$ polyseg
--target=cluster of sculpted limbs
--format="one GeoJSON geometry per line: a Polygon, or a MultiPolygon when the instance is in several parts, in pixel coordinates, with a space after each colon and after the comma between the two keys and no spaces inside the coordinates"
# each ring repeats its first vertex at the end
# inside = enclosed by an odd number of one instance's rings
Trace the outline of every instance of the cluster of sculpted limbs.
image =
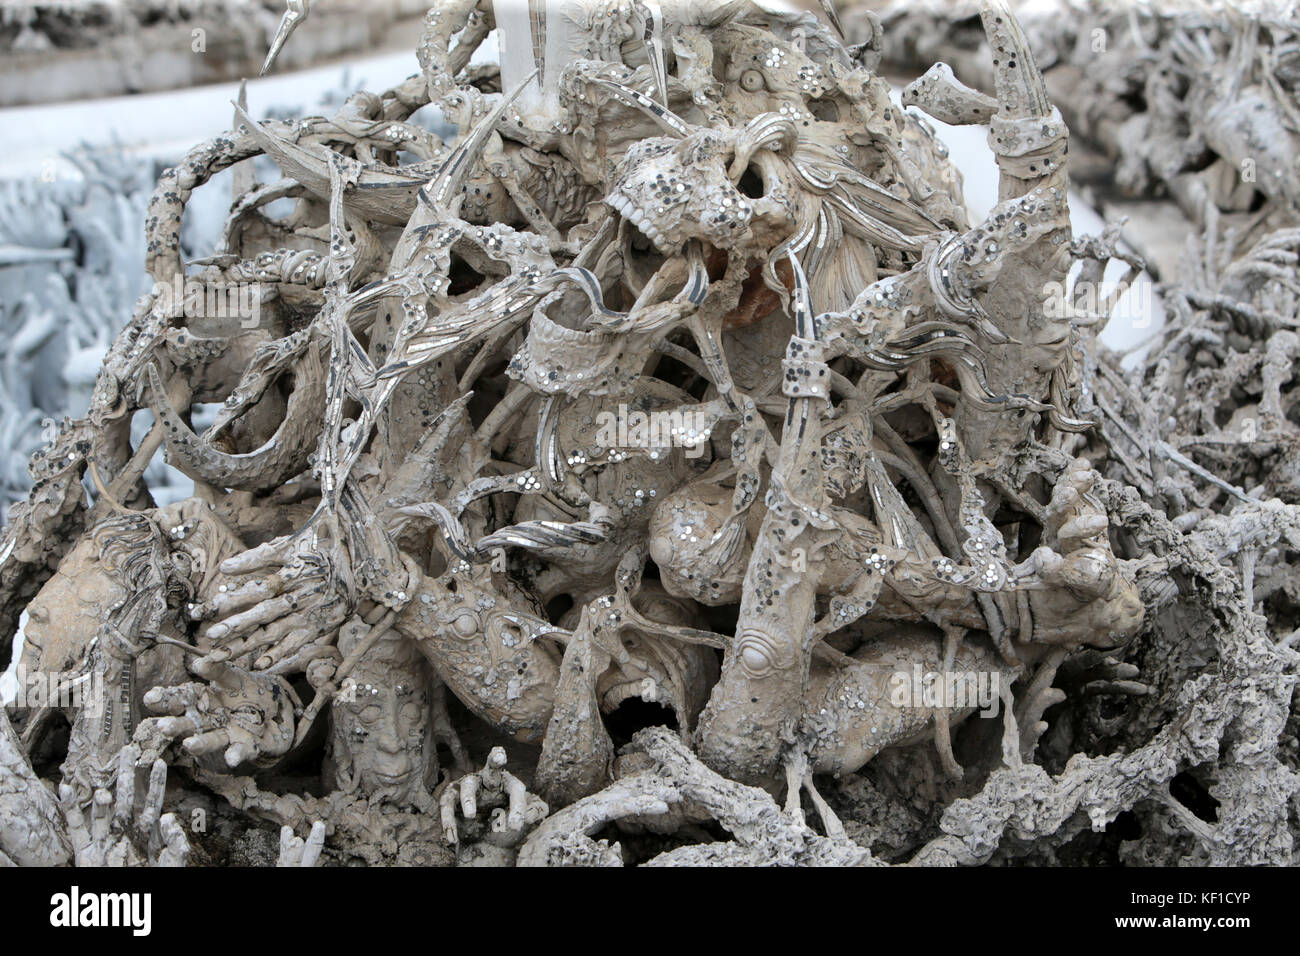
{"type": "MultiPolygon", "coordinates": [[[[831,835],[843,832],[813,786],[814,773],[851,774],[884,749],[932,737],[948,774],[961,776],[950,734],[975,708],[899,700],[890,675],[921,670],[994,676],[1011,749],[1033,752],[1057,665],[1080,647],[1117,648],[1137,631],[1143,612],[1078,449],[1076,331],[1045,309],[1044,292],[1093,247],[1073,241],[1067,212],[1066,131],[1008,10],[988,1],[981,16],[997,62],[995,96],[966,88],[938,69],[907,89],[904,99],[950,122],[987,124],[1000,173],[1000,201],[982,224],[967,223],[956,170],[922,119],[892,102],[870,46],[847,49],[829,20],[768,12],[749,3],[543,3],[528,24],[538,69],[466,67],[495,22],[488,4],[441,2],[427,15],[418,75],[381,95],[356,93],[336,117],[242,125],[194,150],[162,179],[148,214],[148,268],[158,283],[108,354],[89,411],[34,460],[32,497],[15,509],[0,552],[0,614],[8,636],[25,607],[27,670],[99,669],[114,706],[73,710],[58,809],[45,814],[79,858],[127,842],[133,859],[184,860],[186,841],[163,793],[208,793],[309,837],[285,836],[282,860],[309,864],[327,847],[378,861],[480,832],[500,863],[539,820],[616,786],[633,814],[665,808],[636,798],[609,727],[641,707],[676,729],[686,759],[727,780],[787,792],[793,814],[806,787],[831,835]],[[219,256],[184,264],[177,242],[186,200],[211,175],[264,153],[285,178],[247,186],[232,207],[219,256]],[[167,292],[176,279],[255,288],[260,322],[190,310],[167,292]],[[193,498],[158,508],[139,477],[159,453],[195,481],[193,498]],[[473,774],[462,734],[529,755],[514,777],[498,750],[473,774]],[[408,119],[430,102],[461,129],[448,145],[408,119]],[[323,754],[320,785],[294,791],[283,784],[305,753],[323,754]],[[150,412],[155,425],[135,448],[128,443],[131,417],[150,412]],[[215,421],[196,433],[195,408],[216,403],[215,421]]],[[[53,725],[49,707],[25,720],[19,746],[37,751],[53,725]]]]}

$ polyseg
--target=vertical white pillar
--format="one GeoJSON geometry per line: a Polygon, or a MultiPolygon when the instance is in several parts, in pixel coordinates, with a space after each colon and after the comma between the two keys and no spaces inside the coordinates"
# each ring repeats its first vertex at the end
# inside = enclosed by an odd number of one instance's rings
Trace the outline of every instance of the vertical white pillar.
{"type": "Polygon", "coordinates": [[[529,117],[529,126],[543,130],[559,117],[558,81],[563,70],[571,59],[586,52],[581,25],[583,6],[579,0],[531,0],[496,0],[492,0],[498,35],[503,89],[508,91],[516,88],[535,67],[533,9],[539,13],[538,21],[545,33],[543,48],[546,66],[543,81],[533,79],[517,101],[520,112],[529,117]]]}

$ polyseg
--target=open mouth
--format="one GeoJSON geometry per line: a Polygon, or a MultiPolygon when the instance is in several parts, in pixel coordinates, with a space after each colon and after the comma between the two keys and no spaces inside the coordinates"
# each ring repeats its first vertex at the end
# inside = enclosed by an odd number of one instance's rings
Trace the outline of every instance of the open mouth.
{"type": "Polygon", "coordinates": [[[643,688],[640,681],[627,681],[610,686],[601,696],[602,711],[612,712],[625,701],[635,698],[639,699],[643,697],[643,688]]]}
{"type": "Polygon", "coordinates": [[[640,682],[628,682],[613,686],[601,696],[601,708],[605,726],[616,747],[621,746],[631,740],[636,731],[652,726],[664,726],[676,730],[680,724],[676,708],[663,690],[651,700],[643,695],[640,682]]]}
{"type": "Polygon", "coordinates": [[[652,281],[666,263],[680,252],[680,248],[674,248],[638,208],[622,197],[617,197],[619,202],[610,199],[610,205],[617,210],[618,237],[617,242],[625,272],[625,280],[635,296],[652,281]]]}

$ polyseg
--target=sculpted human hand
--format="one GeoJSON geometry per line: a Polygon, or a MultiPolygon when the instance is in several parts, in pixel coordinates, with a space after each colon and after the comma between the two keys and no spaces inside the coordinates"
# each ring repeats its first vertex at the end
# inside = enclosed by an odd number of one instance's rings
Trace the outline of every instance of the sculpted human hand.
{"type": "Polygon", "coordinates": [[[192,619],[217,620],[204,631],[204,638],[218,645],[229,658],[252,656],[253,669],[264,670],[289,659],[315,645],[330,642],[349,613],[347,598],[338,589],[330,554],[309,531],[278,538],[221,562],[221,572],[241,580],[235,584],[225,586],[208,600],[189,608],[192,619]]]}
{"type": "Polygon", "coordinates": [[[102,787],[94,792],[90,805],[90,821],[85,819],[85,809],[77,803],[72,786],[64,783],[60,788],[60,796],[73,845],[76,866],[153,866],[174,867],[185,866],[191,849],[187,836],[174,813],[161,814],[166,785],[167,764],[156,758],[148,768],[146,786],[141,800],[141,747],[131,742],[119,752],[115,792],[102,787]]]}
{"type": "Polygon", "coordinates": [[[456,810],[458,803],[462,814],[467,820],[476,818],[481,809],[493,809],[489,824],[491,832],[513,843],[522,838],[525,831],[545,817],[549,811],[546,803],[528,791],[522,782],[505,770],[506,756],[503,748],[495,746],[490,753],[483,770],[469,774],[447,785],[440,798],[440,815],[446,843],[456,844],[460,837],[457,823],[456,810]]]}
{"type": "Polygon", "coordinates": [[[164,716],[145,719],[136,730],[136,740],[148,753],[159,754],[170,743],[179,739],[183,750],[198,759],[220,754],[221,760],[207,760],[216,769],[233,769],[248,761],[268,763],[288,752],[295,739],[295,697],[287,682],[277,676],[253,673],[211,656],[195,660],[190,668],[203,681],[150,689],[144,696],[145,707],[164,716]]]}
{"type": "Polygon", "coordinates": [[[1143,618],[1143,607],[1135,585],[1125,574],[1111,548],[1107,534],[1109,521],[1102,505],[1090,494],[1099,476],[1085,460],[1076,460],[1057,482],[1049,502],[1044,541],[1017,570],[1017,577],[1028,587],[1034,642],[1057,644],[1085,643],[1113,648],[1134,635],[1143,618]]]}
{"type": "Polygon", "coordinates": [[[279,854],[276,867],[311,868],[317,866],[323,847],[327,829],[324,821],[314,821],[308,836],[304,839],[295,835],[292,827],[286,825],[281,827],[279,854]]]}

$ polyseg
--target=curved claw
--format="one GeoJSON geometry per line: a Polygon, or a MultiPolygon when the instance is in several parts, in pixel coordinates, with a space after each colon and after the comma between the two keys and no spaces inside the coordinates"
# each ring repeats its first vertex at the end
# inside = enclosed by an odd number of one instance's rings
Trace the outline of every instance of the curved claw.
{"type": "Polygon", "coordinates": [[[504,96],[491,112],[482,118],[471,133],[458,144],[439,169],[436,175],[419,194],[420,201],[431,202],[438,207],[444,206],[459,189],[472,164],[472,160],[481,152],[488,137],[496,128],[498,122],[504,116],[507,109],[534,78],[539,74],[535,69],[513,90],[504,96]]]}
{"type": "Polygon", "coordinates": [[[169,403],[156,365],[147,366],[153,412],[164,427],[165,440],[174,465],[190,477],[218,487],[263,491],[277,487],[303,470],[313,449],[308,437],[318,433],[322,424],[325,393],[325,376],[315,349],[308,349],[294,368],[295,387],[288,401],[285,418],[273,436],[255,451],[235,454],[218,451],[191,429],[169,403]]]}
{"type": "Polygon", "coordinates": [[[1037,66],[1025,36],[1005,0],[982,0],[980,16],[992,51],[998,107],[997,113],[990,121],[990,145],[994,150],[1001,175],[999,198],[1004,200],[1026,194],[1029,185],[1053,175],[1064,168],[1064,155],[1068,132],[1059,112],[1050,102],[1043,77],[1037,66]]]}
{"type": "Polygon", "coordinates": [[[657,0],[643,0],[643,5],[648,14],[645,18],[645,26],[643,36],[643,45],[655,77],[657,95],[663,106],[668,107],[668,95],[666,79],[667,75],[663,41],[663,13],[657,0]]]}
{"type": "Polygon", "coordinates": [[[1027,40],[1016,18],[1005,0],[982,0],[980,12],[981,21],[994,56],[995,88],[999,105],[999,115],[1007,119],[1044,118],[1051,115],[1053,107],[1048,98],[1044,81],[1030,50],[1027,40]]]}
{"type": "Polygon", "coordinates": [[[426,519],[436,523],[442,532],[449,550],[458,558],[468,563],[483,560],[458,519],[443,505],[435,501],[428,501],[394,509],[393,514],[401,517],[426,519]]]}
{"type": "Polygon", "coordinates": [[[832,26],[841,38],[845,37],[846,35],[834,4],[834,0],[820,0],[820,5],[827,18],[832,26]]]}
{"type": "Polygon", "coordinates": [[[790,307],[795,324],[796,335],[809,339],[817,339],[819,335],[819,323],[812,305],[810,286],[803,269],[795,255],[791,254],[787,257],[792,271],[793,281],[793,289],[790,307]]]}
{"type": "Polygon", "coordinates": [[[683,120],[670,110],[636,90],[616,82],[604,79],[597,79],[593,82],[610,92],[621,101],[644,113],[658,124],[669,134],[684,138],[690,134],[690,128],[683,120]]]}
{"type": "Polygon", "coordinates": [[[417,207],[413,214],[403,219],[402,224],[406,227],[393,252],[391,259],[392,270],[396,271],[410,264],[422,247],[425,238],[436,225],[446,225],[449,217],[448,204],[458,192],[491,134],[495,132],[498,123],[512,103],[539,73],[535,68],[523,81],[501,99],[491,111],[480,119],[470,133],[464,136],[441,164],[434,176],[416,192],[417,207]]]}
{"type": "Polygon", "coordinates": [[[301,23],[309,16],[311,0],[286,0],[286,10],[279,24],[266,58],[260,72],[263,76],[269,71],[289,38],[301,23]]]}

